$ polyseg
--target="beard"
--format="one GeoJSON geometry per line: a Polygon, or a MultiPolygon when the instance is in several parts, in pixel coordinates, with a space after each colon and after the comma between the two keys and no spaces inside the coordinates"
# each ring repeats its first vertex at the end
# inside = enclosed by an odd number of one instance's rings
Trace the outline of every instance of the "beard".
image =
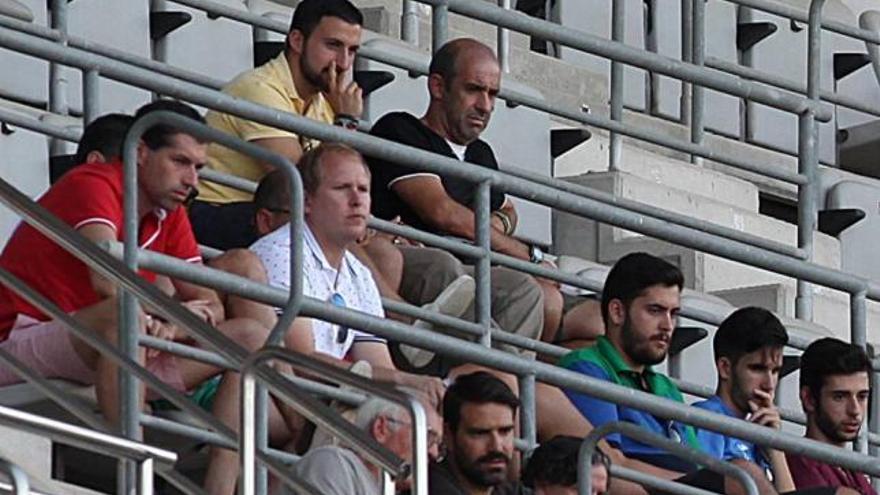
{"type": "Polygon", "coordinates": [[[639,335],[633,330],[628,314],[627,313],[621,329],[621,335],[623,350],[634,362],[644,365],[652,366],[660,363],[666,358],[667,350],[655,350],[651,344],[650,338],[639,335]]]}
{"type": "Polygon", "coordinates": [[[327,77],[325,74],[328,69],[320,70],[314,69],[308,62],[305,53],[307,53],[305,47],[304,48],[303,53],[299,60],[299,64],[301,72],[307,81],[313,86],[317,88],[322,92],[327,93],[329,90],[329,82],[327,77]]]}
{"type": "Polygon", "coordinates": [[[821,407],[816,409],[816,425],[825,436],[835,442],[842,443],[853,441],[858,437],[859,430],[852,434],[846,434],[841,431],[838,424],[828,417],[821,407]]]}
{"type": "Polygon", "coordinates": [[[493,487],[505,482],[508,477],[510,458],[503,453],[498,451],[489,453],[473,461],[469,460],[465,454],[459,451],[457,447],[454,447],[454,451],[455,457],[453,461],[461,472],[463,476],[475,485],[486,488],[493,487]],[[482,467],[482,463],[502,459],[506,462],[504,469],[491,469],[482,467]]]}
{"type": "Polygon", "coordinates": [[[731,398],[735,406],[746,414],[748,414],[751,410],[749,404],[749,400],[752,398],[750,394],[745,391],[741,385],[741,381],[735,371],[731,376],[731,398]]]}

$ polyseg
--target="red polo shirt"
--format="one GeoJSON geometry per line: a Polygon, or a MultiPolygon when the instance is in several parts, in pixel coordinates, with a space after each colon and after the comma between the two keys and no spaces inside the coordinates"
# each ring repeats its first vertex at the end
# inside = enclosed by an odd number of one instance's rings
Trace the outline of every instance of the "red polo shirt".
{"type": "MultiPolygon", "coordinates": [[[[91,285],[89,267],[26,223],[21,222],[0,256],[0,267],[12,273],[67,312],[73,312],[101,301],[91,285]]],[[[106,224],[116,231],[116,240],[123,241],[123,174],[122,163],[110,164],[86,164],[78,166],[66,174],[39,199],[38,203],[74,229],[95,223],[106,224]]],[[[170,212],[160,209],[154,210],[141,219],[139,227],[139,247],[195,262],[202,261],[185,209],[178,208],[170,212]]],[[[40,320],[49,318],[6,287],[0,287],[0,341],[5,340],[18,314],[22,313],[40,320]]],[[[155,273],[141,270],[140,275],[151,282],[155,280],[155,273]]]]}

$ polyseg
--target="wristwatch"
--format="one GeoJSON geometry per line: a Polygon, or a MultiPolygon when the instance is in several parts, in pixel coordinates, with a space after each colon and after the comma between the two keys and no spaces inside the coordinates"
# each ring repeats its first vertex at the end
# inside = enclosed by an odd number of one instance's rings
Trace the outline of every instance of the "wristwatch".
{"type": "Polygon", "coordinates": [[[533,263],[537,264],[541,263],[544,259],[544,254],[542,250],[538,247],[532,244],[529,248],[529,261],[533,263]]]}

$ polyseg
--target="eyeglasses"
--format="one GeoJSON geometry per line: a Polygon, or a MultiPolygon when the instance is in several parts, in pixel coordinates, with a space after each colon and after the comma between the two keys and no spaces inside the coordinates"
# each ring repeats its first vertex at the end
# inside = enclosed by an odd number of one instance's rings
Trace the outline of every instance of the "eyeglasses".
{"type": "MultiPolygon", "coordinates": [[[[440,436],[438,432],[428,427],[427,434],[427,446],[429,449],[440,444],[440,436]]],[[[410,426],[411,428],[412,423],[411,422],[387,416],[383,416],[388,422],[402,426],[410,426]]]]}
{"type": "MultiPolygon", "coordinates": [[[[349,332],[349,328],[345,326],[341,325],[337,325],[337,329],[336,340],[338,344],[342,344],[346,342],[348,338],[349,332]]],[[[335,292],[329,297],[328,301],[333,305],[340,308],[347,308],[345,300],[341,294],[337,292],[335,292]]]]}

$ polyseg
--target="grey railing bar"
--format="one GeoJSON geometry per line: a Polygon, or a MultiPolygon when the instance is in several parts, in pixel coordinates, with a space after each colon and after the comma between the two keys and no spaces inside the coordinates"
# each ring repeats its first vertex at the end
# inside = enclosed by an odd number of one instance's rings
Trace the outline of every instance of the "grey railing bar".
{"type": "Polygon", "coordinates": [[[10,483],[7,485],[15,495],[28,495],[33,493],[30,489],[30,484],[26,473],[17,465],[5,459],[0,458],[0,471],[8,477],[10,483]]]}
{"type": "MultiPolygon", "coordinates": [[[[716,151],[707,146],[692,143],[688,141],[671,138],[661,132],[627,124],[596,115],[553,105],[540,98],[506,90],[503,85],[498,96],[521,105],[587,125],[615,132],[619,134],[673,149],[677,151],[694,155],[744,170],[749,171],[794,184],[806,183],[806,178],[778,167],[768,167],[722,152],[716,151]]],[[[371,50],[369,46],[364,46],[359,53],[374,60],[422,74],[427,73],[427,67],[394,55],[376,50],[371,50]]]]}
{"type": "MultiPolygon", "coordinates": [[[[501,88],[500,97],[544,112],[571,119],[581,123],[674,149],[697,156],[792,183],[799,184],[806,182],[803,177],[777,168],[767,167],[724,153],[717,152],[703,145],[670,138],[658,132],[627,125],[610,119],[553,106],[540,99],[501,88]]],[[[288,27],[285,23],[244,12],[206,0],[172,0],[179,3],[286,35],[288,27]]],[[[397,67],[422,74],[427,73],[427,64],[414,64],[410,61],[364,46],[359,50],[359,55],[381,62],[388,63],[397,67]]]]}
{"type": "MultiPolygon", "coordinates": [[[[776,2],[772,2],[764,0],[728,0],[733,3],[744,6],[760,10],[793,20],[805,23],[809,23],[809,16],[807,11],[801,10],[776,2]]],[[[859,29],[837,21],[822,20],[821,24],[821,28],[841,34],[858,40],[867,41],[880,44],[880,33],[876,33],[869,30],[859,29]]]]}
{"type": "Polygon", "coordinates": [[[137,461],[141,461],[151,458],[156,460],[160,470],[170,469],[177,460],[177,455],[169,451],[126,439],[92,430],[67,423],[46,418],[4,406],[0,406],[0,422],[35,434],[47,436],[54,440],[63,442],[86,450],[97,451],[113,456],[122,457],[137,461]]]}
{"type": "MultiPolygon", "coordinates": [[[[263,363],[270,360],[279,360],[295,368],[306,371],[311,374],[366,390],[372,394],[405,406],[412,415],[414,459],[417,464],[421,457],[421,470],[417,467],[415,475],[416,494],[426,493],[427,481],[427,431],[425,414],[420,404],[399,392],[312,357],[278,347],[266,347],[248,356],[241,369],[241,433],[240,446],[242,495],[254,495],[254,455],[257,450],[254,438],[254,425],[255,417],[252,406],[257,380],[263,381],[270,390],[277,391],[281,378],[277,373],[267,374],[263,363]],[[421,491],[419,482],[420,474],[422,486],[421,491]]],[[[342,437],[347,444],[365,456],[366,460],[397,477],[406,475],[409,471],[407,464],[384,446],[370,441],[366,434],[344,419],[331,409],[306,394],[297,392],[294,402],[290,404],[318,426],[326,429],[335,436],[342,437]],[[314,414],[320,410],[325,414],[314,414]]],[[[294,487],[303,480],[290,480],[294,487]]]]}
{"type": "Polygon", "coordinates": [[[740,483],[749,495],[757,495],[758,491],[755,482],[744,469],[729,463],[718,459],[708,454],[689,448],[682,444],[648,431],[631,423],[620,421],[613,421],[596,428],[586,436],[581,445],[578,457],[578,495],[591,495],[591,460],[597,444],[602,438],[612,433],[619,433],[643,443],[662,448],[679,457],[695,464],[735,479],[740,483]]]}
{"type": "Polygon", "coordinates": [[[624,467],[612,463],[610,471],[611,476],[629,480],[647,487],[655,488],[663,493],[675,493],[683,495],[718,495],[713,492],[668,480],[647,474],[637,470],[624,467]]]}
{"type": "Polygon", "coordinates": [[[209,181],[235,188],[251,193],[255,192],[257,187],[257,183],[244,178],[221,172],[212,169],[204,168],[199,171],[200,179],[209,181]]]}
{"type": "Polygon", "coordinates": [[[648,215],[684,226],[699,229],[718,236],[747,243],[794,258],[803,259],[803,253],[795,247],[710,222],[697,219],[690,216],[614,195],[595,189],[556,178],[543,176],[539,174],[515,167],[505,167],[504,172],[511,175],[603,202],[608,204],[612,204],[636,213],[648,215]]]}
{"type": "Polygon", "coordinates": [[[126,51],[114,48],[80,37],[62,33],[57,30],[36,24],[24,22],[10,17],[0,15],[0,26],[5,27],[53,41],[58,42],[65,39],[68,46],[82,49],[100,55],[116,59],[122,62],[175,77],[210,88],[221,89],[227,82],[215,78],[143,57],[138,56],[126,51]]]}
{"type": "MultiPolygon", "coordinates": [[[[831,110],[820,106],[814,109],[814,104],[805,98],[774,90],[761,85],[743,81],[725,74],[710,74],[692,65],[669,58],[660,59],[654,54],[602,39],[585,32],[563,27],[553,23],[536,19],[492,5],[466,0],[413,0],[443,10],[447,5],[450,11],[528,34],[537,35],[550,41],[561,43],[578,50],[598,55],[678,79],[699,83],[722,92],[749,99],[798,114],[809,108],[813,109],[823,122],[831,119],[831,110]]],[[[178,3],[277,32],[286,34],[289,28],[285,23],[269,19],[204,0],[170,0],[178,3]]],[[[360,49],[362,55],[372,58],[370,50],[360,49]]]]}
{"type": "Polygon", "coordinates": [[[78,142],[80,137],[80,133],[73,130],[43,122],[38,119],[25,116],[10,110],[0,105],[0,121],[26,129],[48,135],[63,140],[71,142],[78,142]]]}
{"type": "MultiPolygon", "coordinates": [[[[757,443],[784,449],[803,447],[797,442],[804,439],[785,433],[775,432],[737,419],[720,416],[667,400],[658,402],[656,397],[649,394],[624,392],[630,390],[621,388],[619,393],[605,393],[609,387],[607,382],[597,380],[550,365],[521,359],[501,351],[486,348],[480,345],[391,321],[372,317],[356,311],[328,307],[325,302],[306,297],[303,301],[302,314],[350,326],[410,345],[420,346],[463,359],[476,361],[517,375],[534,373],[538,380],[593,395],[601,399],[641,408],[661,416],[694,424],[699,427],[714,430],[757,443]],[[705,418],[725,418],[718,423],[705,418]],[[644,398],[645,402],[633,399],[633,395],[644,398]]],[[[143,266],[197,283],[212,285],[233,293],[271,304],[285,300],[284,290],[262,285],[255,282],[244,283],[246,279],[207,268],[199,268],[200,275],[187,277],[186,273],[176,273],[166,270],[171,264],[159,266],[147,261],[150,257],[142,256],[143,266]],[[228,279],[228,283],[223,283],[223,279],[228,279]]],[[[812,442],[805,451],[809,456],[818,452],[827,452],[829,457],[816,457],[822,459],[833,459],[838,449],[824,450],[823,444],[812,442]]],[[[880,476],[880,465],[876,465],[876,475],[880,476]]]]}
{"type": "Polygon", "coordinates": [[[414,0],[429,5],[447,4],[450,11],[499,26],[536,36],[568,46],[575,49],[688,82],[702,85],[709,88],[797,114],[812,110],[820,121],[827,122],[833,117],[831,109],[802,97],[720,73],[713,73],[695,65],[628,46],[624,44],[607,40],[583,31],[565,27],[551,22],[504,10],[488,3],[465,0],[414,0]]]}
{"type": "MultiPolygon", "coordinates": [[[[799,93],[806,94],[806,88],[803,84],[780,75],[770,73],[749,67],[744,66],[715,57],[707,57],[706,66],[738,76],[768,84],[787,90],[799,93]]],[[[880,110],[861,101],[843,94],[821,89],[820,94],[822,100],[841,106],[880,117],[880,110]]]]}

